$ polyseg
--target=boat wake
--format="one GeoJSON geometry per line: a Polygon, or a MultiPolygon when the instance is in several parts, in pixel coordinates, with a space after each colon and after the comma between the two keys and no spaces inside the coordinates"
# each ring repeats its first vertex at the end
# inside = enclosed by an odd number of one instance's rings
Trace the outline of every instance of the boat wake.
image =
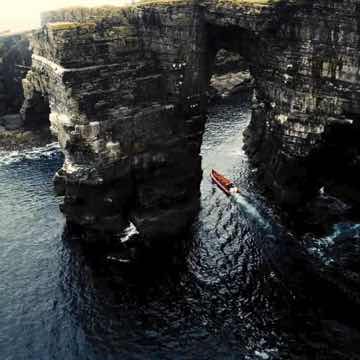
{"type": "Polygon", "coordinates": [[[245,197],[238,193],[234,194],[232,194],[232,197],[236,203],[240,205],[241,209],[246,213],[246,215],[250,216],[252,220],[253,220],[259,225],[260,225],[266,229],[270,228],[270,224],[259,212],[256,208],[256,207],[251,204],[245,197]]]}

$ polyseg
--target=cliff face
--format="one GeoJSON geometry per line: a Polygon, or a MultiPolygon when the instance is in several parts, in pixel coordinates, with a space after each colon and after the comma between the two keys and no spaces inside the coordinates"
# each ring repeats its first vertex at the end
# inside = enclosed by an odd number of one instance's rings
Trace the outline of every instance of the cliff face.
{"type": "Polygon", "coordinates": [[[255,65],[255,72],[258,104],[253,112],[252,121],[247,133],[247,147],[249,155],[261,169],[266,183],[280,202],[287,204],[298,204],[315,194],[322,186],[331,189],[353,201],[360,202],[359,181],[360,170],[358,137],[359,133],[359,64],[357,55],[359,50],[359,5],[357,1],[310,1],[289,10],[287,17],[277,25],[261,34],[260,45],[262,49],[261,62],[255,65]]]}
{"type": "Polygon", "coordinates": [[[24,100],[21,80],[26,76],[31,64],[31,52],[29,48],[28,34],[19,34],[17,35],[6,35],[0,36],[0,126],[4,126],[11,128],[15,126],[19,126],[19,117],[13,115],[19,113],[21,107],[24,100]]]}
{"type": "Polygon", "coordinates": [[[356,140],[359,127],[359,66],[357,56],[359,44],[359,6],[355,0],[331,1],[271,2],[266,6],[226,2],[161,2],[127,8],[73,9],[47,13],[42,20],[46,26],[33,37],[34,52],[32,69],[24,82],[26,99],[22,112],[30,118],[36,104],[49,105],[51,110],[50,119],[52,128],[57,134],[65,155],[65,164],[54,179],[58,193],[65,195],[63,209],[70,223],[86,228],[89,234],[102,235],[102,239],[115,238],[130,219],[143,234],[151,238],[178,234],[187,229],[197,211],[201,173],[200,145],[206,116],[207,91],[214,59],[218,50],[224,49],[238,53],[244,57],[255,80],[256,98],[252,121],[247,133],[247,149],[250,156],[260,168],[265,182],[279,201],[288,204],[296,204],[317,191],[320,186],[338,184],[359,194],[359,148],[356,140]],[[339,167],[338,176],[330,176],[332,165],[339,167]],[[333,143],[334,132],[341,135],[337,144],[333,143]]]}

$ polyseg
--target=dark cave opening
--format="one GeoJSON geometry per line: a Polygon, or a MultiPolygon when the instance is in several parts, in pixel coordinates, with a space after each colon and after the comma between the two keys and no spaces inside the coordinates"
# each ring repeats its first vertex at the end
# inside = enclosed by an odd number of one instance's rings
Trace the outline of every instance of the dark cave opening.
{"type": "Polygon", "coordinates": [[[208,93],[210,101],[221,99],[237,94],[248,94],[253,88],[254,82],[250,72],[249,66],[245,59],[236,52],[232,52],[222,49],[217,52],[212,69],[208,93]]]}
{"type": "Polygon", "coordinates": [[[325,191],[334,195],[352,204],[360,205],[360,193],[358,186],[360,179],[360,145],[359,141],[360,133],[360,123],[355,120],[348,120],[334,121],[326,126],[321,145],[314,151],[309,158],[309,162],[312,174],[319,187],[323,187],[325,191]]]}
{"type": "Polygon", "coordinates": [[[26,99],[21,112],[24,120],[24,127],[29,130],[45,130],[50,129],[50,109],[49,100],[48,96],[36,91],[35,90],[31,97],[26,99]]]}
{"type": "Polygon", "coordinates": [[[234,73],[242,73],[245,80],[251,79],[251,67],[254,65],[252,60],[256,58],[257,50],[255,49],[257,41],[255,34],[248,30],[234,26],[220,26],[207,24],[207,36],[208,62],[209,82],[212,75],[219,76],[234,73]]]}
{"type": "Polygon", "coordinates": [[[251,69],[253,64],[252,61],[255,55],[255,51],[254,47],[256,42],[255,36],[251,31],[234,26],[222,26],[207,24],[207,54],[208,52],[207,64],[208,82],[209,86],[208,93],[210,102],[220,100],[229,96],[240,93],[248,96],[254,89],[254,80],[251,69]]]}

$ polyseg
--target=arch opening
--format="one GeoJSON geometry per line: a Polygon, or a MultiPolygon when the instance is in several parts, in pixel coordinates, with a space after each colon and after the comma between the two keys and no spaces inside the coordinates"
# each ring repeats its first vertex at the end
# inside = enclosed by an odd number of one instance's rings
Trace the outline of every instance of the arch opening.
{"type": "Polygon", "coordinates": [[[235,52],[224,50],[226,49],[220,49],[217,53],[214,62],[211,73],[210,83],[208,92],[210,101],[215,101],[229,97],[229,96],[241,93],[249,93],[253,89],[254,83],[253,77],[251,75],[249,66],[246,60],[242,56],[235,52]]]}
{"type": "Polygon", "coordinates": [[[34,90],[31,97],[27,97],[25,101],[21,111],[24,121],[24,128],[31,130],[45,130],[50,129],[50,108],[49,99],[47,95],[45,95],[38,91],[34,90]]]}
{"type": "MultiPolygon", "coordinates": [[[[252,69],[256,55],[256,44],[258,40],[255,35],[250,30],[234,26],[222,26],[207,24],[206,29],[207,34],[208,72],[208,77],[210,85],[216,88],[217,83],[221,82],[221,77],[227,74],[233,78],[234,86],[236,90],[236,82],[240,84],[244,83],[244,86],[253,85],[253,73],[252,69]]],[[[221,83],[219,87],[221,89],[221,83]]]]}

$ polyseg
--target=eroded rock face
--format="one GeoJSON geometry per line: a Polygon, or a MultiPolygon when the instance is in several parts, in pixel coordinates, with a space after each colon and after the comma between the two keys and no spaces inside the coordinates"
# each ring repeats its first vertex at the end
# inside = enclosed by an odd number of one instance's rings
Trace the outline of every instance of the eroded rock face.
{"type": "MultiPolygon", "coordinates": [[[[286,204],[298,204],[315,193],[328,179],[331,162],[325,161],[329,155],[336,157],[336,165],[355,172],[350,181],[358,193],[359,148],[354,138],[349,145],[345,135],[359,130],[358,27],[358,3],[354,0],[334,1],[308,1],[276,2],[270,6],[236,5],[213,2],[188,3],[183,2],[143,5],[127,8],[76,9],[47,13],[43,19],[46,26],[33,37],[33,66],[24,83],[26,99],[22,112],[31,114],[37,103],[49,104],[52,130],[57,134],[65,155],[65,162],[54,181],[60,194],[65,195],[63,209],[70,223],[85,228],[99,239],[110,239],[117,235],[130,219],[141,232],[151,238],[172,236],[186,230],[197,212],[201,174],[200,146],[206,115],[207,91],[214,59],[219,49],[237,52],[245,59],[255,80],[256,92],[252,121],[247,133],[247,150],[254,163],[259,166],[265,182],[279,201],[286,204]],[[344,129],[343,141],[335,147],[331,146],[334,126],[344,129]]],[[[340,175],[336,182],[346,185],[347,179],[340,175]]]]}
{"type": "Polygon", "coordinates": [[[359,136],[359,67],[357,55],[358,51],[359,29],[358,17],[359,5],[357,1],[343,1],[337,2],[315,1],[304,2],[302,6],[292,8],[287,18],[271,30],[261,34],[262,59],[261,66],[257,65],[255,71],[258,104],[253,112],[252,123],[247,132],[247,149],[250,156],[262,170],[265,182],[279,201],[286,204],[299,204],[316,193],[323,186],[336,188],[341,183],[343,194],[353,201],[359,201],[359,187],[354,185],[359,182],[359,142],[354,138],[359,136]]]}
{"type": "Polygon", "coordinates": [[[24,100],[22,85],[22,81],[29,69],[31,64],[31,53],[29,46],[28,33],[23,34],[9,35],[4,35],[0,36],[0,126],[7,130],[11,130],[22,126],[22,122],[18,114],[24,100]]]}

